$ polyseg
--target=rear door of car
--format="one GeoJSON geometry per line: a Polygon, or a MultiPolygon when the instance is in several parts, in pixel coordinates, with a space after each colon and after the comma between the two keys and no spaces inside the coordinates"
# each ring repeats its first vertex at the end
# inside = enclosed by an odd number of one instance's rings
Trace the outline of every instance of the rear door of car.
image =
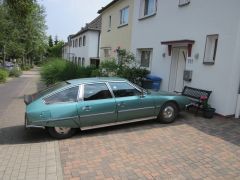
{"type": "Polygon", "coordinates": [[[141,90],[137,88],[133,85],[130,83],[124,81],[122,82],[109,82],[109,84],[114,95],[116,100],[118,117],[118,121],[124,121],[142,119],[149,118],[153,118],[155,111],[154,103],[152,98],[147,95],[142,95],[142,94],[141,90]]]}
{"type": "Polygon", "coordinates": [[[106,83],[92,83],[90,84],[86,84],[82,85],[81,89],[82,89],[81,99],[78,104],[77,106],[80,119],[81,128],[82,127],[88,127],[116,122],[117,120],[116,106],[116,102],[106,83]]]}
{"type": "Polygon", "coordinates": [[[79,121],[79,119],[77,111],[77,99],[79,91],[79,85],[76,86],[67,88],[63,90],[61,90],[46,97],[43,100],[48,110],[46,111],[41,112],[40,116],[46,126],[55,127],[71,127],[76,128],[80,126],[79,121]]]}

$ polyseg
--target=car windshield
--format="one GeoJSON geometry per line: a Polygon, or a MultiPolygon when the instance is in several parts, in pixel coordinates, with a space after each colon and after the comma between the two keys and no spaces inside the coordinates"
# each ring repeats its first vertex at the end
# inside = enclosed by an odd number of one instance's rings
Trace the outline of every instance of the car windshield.
{"type": "Polygon", "coordinates": [[[65,86],[69,83],[65,82],[59,82],[61,83],[57,83],[51,86],[50,86],[43,90],[36,93],[35,96],[38,98],[43,96],[49,93],[65,86]]]}

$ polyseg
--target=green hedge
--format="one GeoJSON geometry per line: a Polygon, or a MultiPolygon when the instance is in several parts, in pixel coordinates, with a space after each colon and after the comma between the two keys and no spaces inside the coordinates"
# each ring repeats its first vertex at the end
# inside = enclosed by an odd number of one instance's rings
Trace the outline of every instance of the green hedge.
{"type": "Polygon", "coordinates": [[[19,77],[22,73],[22,72],[19,68],[15,67],[13,69],[9,71],[9,76],[14,77],[19,77]]]}
{"type": "Polygon", "coordinates": [[[4,70],[5,69],[0,69],[0,83],[2,83],[6,82],[7,79],[9,75],[8,71],[4,70]]]}
{"type": "Polygon", "coordinates": [[[41,71],[41,75],[42,79],[45,83],[47,85],[53,84],[57,82],[62,81],[73,79],[89,77],[91,77],[92,71],[93,71],[97,68],[91,67],[80,67],[70,62],[60,59],[50,59],[46,64],[42,66],[41,71]]]}

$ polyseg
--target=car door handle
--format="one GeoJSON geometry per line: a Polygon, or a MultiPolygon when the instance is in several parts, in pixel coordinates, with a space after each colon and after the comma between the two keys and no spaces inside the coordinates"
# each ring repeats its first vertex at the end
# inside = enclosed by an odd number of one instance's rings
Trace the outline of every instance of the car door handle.
{"type": "Polygon", "coordinates": [[[81,109],[85,111],[90,111],[91,109],[91,107],[90,106],[86,106],[81,109]]]}
{"type": "Polygon", "coordinates": [[[117,104],[119,108],[120,107],[125,107],[126,103],[122,102],[117,104]]]}

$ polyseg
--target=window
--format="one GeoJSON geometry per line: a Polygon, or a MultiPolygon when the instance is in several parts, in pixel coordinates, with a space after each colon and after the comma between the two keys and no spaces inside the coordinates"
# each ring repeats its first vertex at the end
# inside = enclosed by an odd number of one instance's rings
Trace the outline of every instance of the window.
{"type": "Polygon", "coordinates": [[[74,55],[72,58],[72,62],[74,62],[74,55]]]}
{"type": "Polygon", "coordinates": [[[75,86],[77,87],[74,87],[64,90],[46,98],[44,100],[46,104],[65,103],[66,102],[76,102],[77,100],[78,93],[79,87],[80,86],[75,86]]]}
{"type": "Polygon", "coordinates": [[[109,83],[111,87],[111,89],[112,89],[115,96],[116,97],[124,97],[133,96],[137,96],[141,95],[141,92],[134,87],[129,84],[125,82],[111,82],[113,83],[109,83]]]}
{"type": "Polygon", "coordinates": [[[84,85],[84,101],[97,100],[103,99],[107,99],[112,98],[112,96],[106,84],[102,83],[96,84],[90,84],[84,85]]]}
{"type": "Polygon", "coordinates": [[[204,59],[203,63],[206,64],[214,64],[216,57],[218,42],[218,35],[207,35],[206,40],[205,50],[204,59]]]}
{"type": "Polygon", "coordinates": [[[152,50],[150,49],[139,49],[140,63],[141,67],[149,68],[150,66],[151,58],[152,50]]]}
{"type": "Polygon", "coordinates": [[[81,57],[79,57],[78,60],[78,66],[81,66],[81,57]]]}
{"type": "Polygon", "coordinates": [[[73,48],[75,47],[74,40],[72,40],[73,48]]]}
{"type": "Polygon", "coordinates": [[[75,59],[74,63],[77,64],[77,57],[75,57],[75,59]]]}
{"type": "Polygon", "coordinates": [[[180,7],[185,6],[189,4],[190,4],[190,0],[179,0],[179,5],[178,6],[180,7]]]}
{"type": "Polygon", "coordinates": [[[78,39],[75,39],[75,47],[78,47],[78,39]]]}
{"type": "Polygon", "coordinates": [[[82,37],[80,37],[79,40],[79,47],[83,46],[82,45],[82,37]]]}
{"type": "Polygon", "coordinates": [[[85,64],[85,58],[82,58],[82,65],[84,68],[85,64]]]}
{"type": "Polygon", "coordinates": [[[155,6],[155,1],[157,0],[145,0],[144,5],[144,16],[146,16],[154,14],[156,9],[155,6]]]}
{"type": "Polygon", "coordinates": [[[112,18],[113,17],[109,16],[109,27],[108,27],[110,31],[112,23],[112,18]]]}
{"type": "Polygon", "coordinates": [[[105,50],[104,48],[104,57],[106,58],[110,57],[110,49],[106,48],[105,50]]]}
{"type": "Polygon", "coordinates": [[[128,13],[129,9],[128,7],[121,9],[120,12],[120,25],[124,25],[128,24],[128,19],[129,11],[128,13]]]}
{"type": "Polygon", "coordinates": [[[87,45],[86,44],[86,36],[83,36],[83,46],[87,45]]]}

